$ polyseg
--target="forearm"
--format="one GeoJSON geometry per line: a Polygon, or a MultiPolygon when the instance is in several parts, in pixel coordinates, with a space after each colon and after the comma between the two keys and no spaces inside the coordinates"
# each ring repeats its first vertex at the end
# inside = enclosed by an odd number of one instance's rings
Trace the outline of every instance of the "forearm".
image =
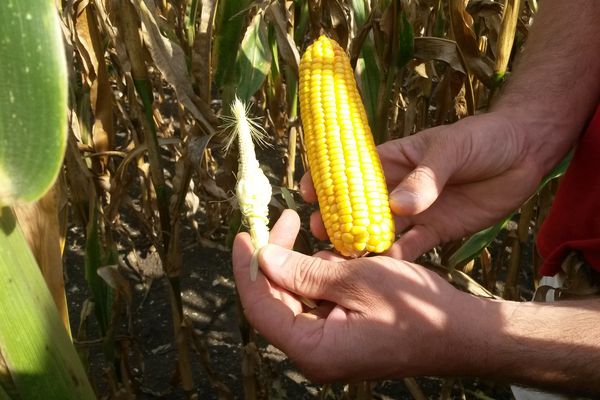
{"type": "Polygon", "coordinates": [[[571,393],[600,394],[600,299],[581,301],[566,301],[554,303],[525,303],[485,301],[477,299],[479,303],[475,306],[481,314],[472,318],[478,320],[471,324],[466,334],[472,343],[474,358],[468,368],[474,374],[498,380],[571,393]]]}
{"type": "Polygon", "coordinates": [[[534,21],[523,51],[518,57],[514,70],[491,110],[504,113],[516,124],[516,128],[523,141],[526,154],[535,158],[543,172],[548,171],[563,157],[583,130],[600,99],[600,29],[597,24],[600,19],[600,2],[593,0],[580,1],[576,3],[559,0],[544,0],[534,21]]]}

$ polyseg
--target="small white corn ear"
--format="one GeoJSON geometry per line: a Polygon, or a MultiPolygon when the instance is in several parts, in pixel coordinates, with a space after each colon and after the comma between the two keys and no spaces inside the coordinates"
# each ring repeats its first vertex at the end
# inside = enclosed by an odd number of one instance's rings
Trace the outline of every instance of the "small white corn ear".
{"type": "Polygon", "coordinates": [[[256,280],[258,269],[258,250],[267,245],[269,240],[268,217],[268,205],[271,199],[272,189],[268,179],[260,167],[255,154],[253,139],[261,143],[266,143],[264,130],[258,125],[247,117],[247,108],[242,101],[236,97],[231,107],[233,117],[231,123],[233,127],[233,132],[227,145],[228,149],[237,136],[239,148],[239,165],[237,179],[236,194],[243,218],[243,223],[248,227],[255,250],[251,262],[250,274],[252,281],[256,280]]]}

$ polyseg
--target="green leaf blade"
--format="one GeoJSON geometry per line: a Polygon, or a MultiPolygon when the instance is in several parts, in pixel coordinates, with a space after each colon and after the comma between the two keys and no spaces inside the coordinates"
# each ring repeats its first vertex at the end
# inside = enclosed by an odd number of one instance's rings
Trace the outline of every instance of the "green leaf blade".
{"type": "Polygon", "coordinates": [[[0,59],[2,63],[0,70],[0,120],[0,204],[8,204],[17,199],[32,201],[40,197],[53,183],[59,171],[66,146],[67,98],[67,73],[61,34],[53,2],[42,2],[31,0],[6,0],[0,3],[0,59]]]}
{"type": "Polygon", "coordinates": [[[41,275],[34,258],[12,212],[7,206],[0,210],[0,305],[0,321],[0,352],[5,360],[20,397],[24,399],[91,399],[95,398],[82,365],[63,325],[46,284],[41,275]]]}
{"type": "Polygon", "coordinates": [[[272,58],[271,48],[268,38],[267,26],[262,16],[257,14],[253,19],[246,32],[243,39],[238,53],[236,70],[238,86],[236,92],[238,98],[244,102],[248,102],[251,96],[261,87],[271,68],[272,58]]]}
{"type": "Polygon", "coordinates": [[[473,235],[449,258],[449,267],[454,268],[460,263],[469,261],[474,258],[486,247],[491,243],[505,226],[512,216],[512,213],[510,216],[496,224],[473,235]]]}
{"type": "Polygon", "coordinates": [[[234,70],[237,53],[242,37],[249,0],[220,0],[217,5],[217,10],[215,24],[215,35],[212,58],[215,62],[214,69],[214,81],[217,88],[221,88],[225,85],[230,84],[235,72],[234,70]]]}

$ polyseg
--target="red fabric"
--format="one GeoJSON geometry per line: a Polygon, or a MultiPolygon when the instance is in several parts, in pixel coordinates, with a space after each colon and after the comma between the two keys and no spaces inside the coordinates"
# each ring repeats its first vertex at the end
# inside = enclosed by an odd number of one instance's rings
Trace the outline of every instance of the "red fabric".
{"type": "Polygon", "coordinates": [[[561,265],[564,258],[571,250],[577,251],[590,266],[600,272],[600,121],[600,105],[598,105],[594,116],[580,140],[570,165],[561,182],[549,214],[542,225],[537,238],[537,247],[544,261],[540,271],[541,275],[553,275],[560,271],[561,265]]]}

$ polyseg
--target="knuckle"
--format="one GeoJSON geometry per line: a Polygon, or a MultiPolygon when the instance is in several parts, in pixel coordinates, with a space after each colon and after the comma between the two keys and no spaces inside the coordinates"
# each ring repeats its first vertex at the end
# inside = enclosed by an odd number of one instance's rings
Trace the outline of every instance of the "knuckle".
{"type": "Polygon", "coordinates": [[[413,171],[411,178],[414,182],[426,182],[435,181],[436,177],[433,171],[430,167],[422,166],[417,168],[413,171]]]}
{"type": "Polygon", "coordinates": [[[363,265],[362,261],[357,267],[357,262],[347,261],[341,264],[339,269],[335,270],[336,280],[336,286],[349,298],[360,298],[364,293],[364,283],[369,277],[369,273],[365,274],[369,269],[368,264],[363,265]]]}
{"type": "Polygon", "coordinates": [[[293,290],[300,291],[309,286],[321,286],[323,283],[323,279],[324,275],[321,270],[322,266],[322,260],[315,257],[302,257],[296,265],[296,267],[293,272],[291,286],[293,290]]]}

